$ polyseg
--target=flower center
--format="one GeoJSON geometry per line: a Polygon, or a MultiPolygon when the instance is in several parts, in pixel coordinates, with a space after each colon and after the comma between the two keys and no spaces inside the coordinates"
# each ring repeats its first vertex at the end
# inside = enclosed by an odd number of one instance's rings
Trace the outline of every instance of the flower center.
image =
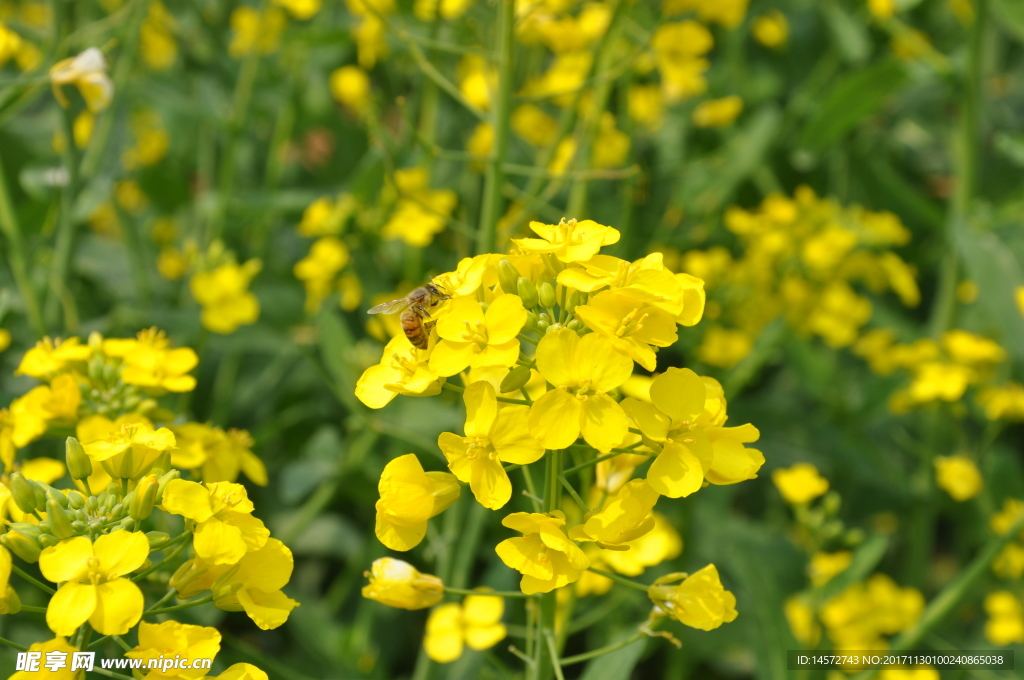
{"type": "Polygon", "coordinates": [[[464,320],[464,324],[466,329],[462,337],[464,342],[475,343],[478,347],[478,351],[482,350],[488,345],[488,335],[487,328],[484,322],[482,320],[472,323],[464,320]]]}
{"type": "Polygon", "coordinates": [[[416,371],[416,363],[408,357],[395,354],[392,358],[391,363],[392,368],[403,373],[406,378],[410,377],[414,375],[416,371]]]}
{"type": "Polygon", "coordinates": [[[618,327],[615,332],[616,336],[620,338],[626,336],[631,335],[639,331],[643,328],[643,323],[649,315],[648,313],[640,314],[639,310],[634,309],[627,314],[620,322],[618,327]]]}
{"type": "Polygon", "coordinates": [[[596,391],[592,389],[592,381],[589,377],[580,381],[574,388],[570,388],[575,397],[581,401],[586,401],[591,393],[596,393],[596,391]]]}
{"type": "Polygon", "coordinates": [[[481,458],[485,458],[490,460],[494,460],[498,457],[488,437],[465,437],[463,440],[466,446],[466,455],[469,460],[477,460],[481,458]]]}

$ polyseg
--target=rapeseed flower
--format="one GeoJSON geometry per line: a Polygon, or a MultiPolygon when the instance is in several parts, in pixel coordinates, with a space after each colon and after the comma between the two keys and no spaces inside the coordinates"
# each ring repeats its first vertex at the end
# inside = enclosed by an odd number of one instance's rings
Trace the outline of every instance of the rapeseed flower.
{"type": "Polygon", "coordinates": [[[111,477],[137,479],[146,474],[162,455],[177,447],[173,433],[166,427],[154,429],[149,420],[137,414],[129,414],[113,421],[101,415],[95,415],[82,419],[76,427],[76,434],[86,453],[93,462],[100,463],[111,477]]]}
{"type": "Polygon", "coordinates": [[[989,593],[984,600],[984,608],[988,617],[984,629],[985,638],[993,645],[1005,646],[1024,642],[1024,606],[1014,594],[1005,590],[989,593]]]}
{"type": "MultiPolygon", "coordinates": [[[[682,550],[683,542],[679,533],[668,518],[654,511],[654,526],[650,531],[637,538],[622,544],[618,549],[601,549],[595,544],[589,544],[583,549],[591,561],[591,566],[597,568],[608,568],[617,573],[627,576],[639,576],[648,568],[678,557],[682,550]],[[627,551],[620,548],[627,547],[627,551]]],[[[605,594],[613,585],[613,581],[602,575],[592,571],[586,571],[576,583],[576,595],[605,594]]]]}
{"type": "Polygon", "coordinates": [[[113,96],[113,84],[107,73],[106,59],[101,51],[95,47],[90,47],[75,57],[65,59],[53,65],[50,70],[50,79],[55,97],[63,108],[68,108],[70,104],[61,88],[66,85],[76,86],[90,111],[95,114],[104,111],[109,105],[113,96]]]}
{"type": "MultiPolygon", "coordinates": [[[[152,624],[144,621],[140,622],[138,632],[138,645],[133,649],[125,653],[125,657],[135,659],[157,659],[178,655],[184,658],[199,659],[213,659],[220,650],[221,635],[216,628],[185,624],[172,620],[156,624],[152,624]]],[[[206,675],[207,669],[170,669],[148,675],[163,677],[177,677],[189,680],[198,680],[206,675]]]]}
{"type": "Polygon", "coordinates": [[[350,259],[349,250],[338,237],[321,237],[311,246],[309,254],[295,265],[293,270],[296,277],[303,282],[306,290],[305,312],[311,315],[318,311],[325,297],[330,293],[336,276],[348,263],[350,259]]]}
{"type": "Polygon", "coordinates": [[[530,229],[541,238],[512,239],[517,247],[524,252],[552,253],[561,261],[567,263],[586,261],[595,256],[602,246],[610,245],[618,242],[620,234],[616,229],[598,224],[590,220],[578,222],[574,219],[563,220],[557,225],[550,225],[537,222],[530,222],[530,229]]]}
{"type": "Polygon", "coordinates": [[[587,326],[649,371],[656,370],[656,347],[668,347],[678,340],[675,320],[667,311],[639,300],[609,291],[604,291],[594,296],[587,304],[576,307],[575,313],[587,326]]]}
{"type": "Polygon", "coordinates": [[[248,289],[251,279],[258,273],[262,266],[260,260],[250,260],[241,266],[232,262],[226,263],[212,270],[197,272],[190,281],[190,289],[194,298],[202,306],[201,321],[204,327],[213,332],[223,334],[233,333],[239,326],[252,324],[258,319],[260,311],[259,300],[248,289]]]}
{"type": "Polygon", "coordinates": [[[693,110],[692,119],[695,126],[703,128],[716,127],[726,127],[733,123],[743,109],[743,100],[739,97],[734,95],[719,99],[709,100],[701,103],[693,110]]]}
{"type": "Polygon", "coordinates": [[[632,360],[594,332],[581,337],[573,330],[561,329],[545,335],[539,342],[536,352],[537,369],[545,379],[555,387],[536,400],[530,409],[529,424],[533,435],[545,448],[563,449],[571,445],[582,434],[587,443],[604,454],[620,444],[627,434],[628,422],[622,407],[607,393],[623,384],[632,373],[632,360]]]}
{"type": "Polygon", "coordinates": [[[227,482],[219,482],[202,484],[180,479],[173,479],[166,485],[162,498],[162,508],[172,514],[180,515],[193,522],[194,544],[196,555],[212,565],[235,564],[249,551],[258,550],[266,544],[269,533],[262,521],[252,515],[254,508],[243,485],[227,482]]]}
{"type": "Polygon", "coordinates": [[[227,611],[244,611],[261,630],[277,629],[286,622],[292,610],[301,605],[287,596],[280,590],[289,582],[294,566],[294,560],[291,552],[279,539],[269,538],[261,547],[243,555],[234,566],[225,565],[215,569],[214,573],[222,572],[210,587],[217,608],[227,611]]]}
{"type": "Polygon", "coordinates": [[[198,355],[190,348],[172,348],[164,332],[154,328],[139,332],[136,339],[108,339],[103,342],[103,351],[108,356],[121,358],[124,362],[120,377],[125,384],[174,392],[187,392],[193,390],[196,384],[195,377],[186,374],[198,366],[198,355]]]}
{"type": "Polygon", "coordinates": [[[229,54],[237,59],[252,54],[271,54],[279,49],[281,35],[287,23],[286,14],[278,7],[268,7],[263,11],[247,6],[239,6],[231,13],[230,22],[233,34],[228,50],[229,54]]]}
{"type": "Polygon", "coordinates": [[[337,101],[346,106],[357,114],[361,115],[365,114],[371,98],[371,84],[368,74],[357,66],[349,65],[338,68],[330,74],[329,87],[331,94],[337,101]]]}
{"type": "Polygon", "coordinates": [[[416,610],[430,607],[440,602],[444,592],[443,582],[436,576],[421,573],[408,563],[391,558],[381,558],[374,561],[370,572],[364,574],[371,582],[362,588],[362,596],[377,601],[388,606],[410,610],[416,610]]]}
{"type": "Polygon", "coordinates": [[[384,468],[378,486],[380,497],[376,504],[376,535],[383,544],[392,550],[405,551],[410,550],[421,542],[426,533],[428,520],[442,512],[459,498],[460,488],[454,475],[442,472],[425,472],[415,454],[410,453],[390,461],[384,468]]]}
{"type": "Polygon", "coordinates": [[[438,319],[436,328],[439,339],[432,352],[429,361],[430,368],[440,376],[452,376],[469,367],[508,366],[514,364],[519,354],[520,342],[516,337],[526,323],[527,313],[518,295],[504,294],[493,300],[484,311],[479,302],[470,297],[461,297],[451,301],[445,314],[438,319]]]}
{"type": "Polygon", "coordinates": [[[583,523],[570,529],[569,537],[577,541],[593,541],[603,548],[613,550],[630,550],[628,543],[637,539],[651,531],[655,524],[653,509],[659,498],[658,493],[643,480],[632,480],[623,486],[618,492],[608,499],[601,509],[588,515],[583,523]]]}
{"type": "Polygon", "coordinates": [[[962,455],[955,455],[951,456],[942,456],[935,458],[936,480],[937,485],[948,493],[954,500],[961,502],[971,499],[980,493],[983,486],[983,478],[974,461],[962,455]]]}
{"type": "MultiPolygon", "coordinates": [[[[44,663],[41,670],[36,672],[21,670],[9,676],[8,680],[35,680],[44,676],[49,680],[83,680],[84,672],[80,670],[71,671],[70,664],[59,668],[49,667],[44,663]]],[[[69,644],[63,636],[58,636],[50,640],[31,644],[27,650],[31,652],[38,652],[42,654],[42,659],[47,659],[48,654],[55,654],[62,660],[69,659],[71,654],[81,650],[69,644]]]]}
{"type": "Polygon", "coordinates": [[[787,468],[778,468],[772,472],[772,480],[785,500],[789,503],[795,505],[805,504],[825,494],[829,488],[828,480],[821,476],[815,466],[809,463],[799,463],[787,468]]]}
{"type": "Polygon", "coordinates": [[[673,573],[657,579],[648,590],[649,597],[655,603],[655,615],[670,617],[688,626],[706,631],[715,629],[726,623],[733,621],[737,617],[736,598],[732,593],[724,589],[715,565],[711,564],[690,575],[679,573],[673,573]],[[677,581],[682,583],[670,585],[677,581]]]}
{"type": "Polygon", "coordinates": [[[502,463],[525,465],[538,461],[544,454],[544,449],[530,434],[528,423],[529,407],[498,404],[495,388],[489,382],[479,381],[471,384],[464,392],[467,415],[464,438],[446,431],[439,436],[438,445],[448,460],[449,467],[459,480],[470,485],[476,499],[483,506],[493,510],[503,507],[511,497],[512,490],[511,483],[502,463]]]}
{"type": "Polygon", "coordinates": [[[440,376],[430,368],[426,351],[414,347],[404,335],[396,335],[386,346],[380,363],[365,370],[356,384],[355,393],[358,399],[365,405],[371,408],[382,408],[399,394],[418,396],[433,396],[441,391],[440,376]]]}
{"type": "Polygon", "coordinates": [[[53,582],[62,584],[47,606],[46,621],[51,630],[59,636],[69,636],[87,621],[101,635],[123,635],[138,622],[142,615],[144,603],[143,594],[136,584],[123,577],[141,567],[148,557],[150,547],[145,534],[125,531],[118,531],[98,537],[94,544],[89,538],[81,536],[66,540],[43,550],[39,558],[39,566],[43,576],[53,582]]]}
{"type": "Polygon", "coordinates": [[[496,553],[506,565],[522,574],[520,586],[524,594],[546,593],[575,582],[590,563],[585,553],[564,533],[565,517],[559,510],[547,514],[519,512],[506,516],[501,523],[505,526],[522,533],[523,537],[507,539],[496,545],[496,553]]]}
{"type": "Polygon", "coordinates": [[[428,187],[429,179],[427,170],[423,168],[408,168],[395,171],[394,185],[398,195],[398,200],[394,211],[382,228],[381,235],[386,240],[402,240],[409,246],[423,248],[431,243],[435,235],[443,230],[448,219],[457,204],[456,192],[446,189],[433,190],[428,187]]]}
{"type": "Polygon", "coordinates": [[[489,649],[506,637],[507,629],[501,621],[504,611],[504,599],[498,596],[487,595],[485,589],[481,589],[480,594],[467,596],[462,603],[445,603],[432,610],[426,624],[424,647],[429,657],[437,663],[448,663],[460,658],[465,645],[477,651],[489,649]]]}
{"type": "Polygon", "coordinates": [[[807,568],[809,578],[813,587],[821,586],[828,582],[835,576],[843,572],[851,563],[854,555],[849,551],[825,552],[818,551],[812,555],[807,568]]]}
{"type": "Polygon", "coordinates": [[[789,24],[784,14],[777,10],[771,10],[756,19],[752,27],[752,33],[758,42],[768,48],[777,48],[783,46],[787,42],[789,33],[789,24]]]}

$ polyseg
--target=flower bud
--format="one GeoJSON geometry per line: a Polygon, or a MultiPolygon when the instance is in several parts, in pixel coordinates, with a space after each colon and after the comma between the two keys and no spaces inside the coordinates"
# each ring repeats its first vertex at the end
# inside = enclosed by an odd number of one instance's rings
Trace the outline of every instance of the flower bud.
{"type": "Polygon", "coordinates": [[[47,501],[46,507],[47,519],[50,526],[50,533],[55,537],[59,539],[64,539],[69,538],[76,533],[72,526],[72,517],[70,513],[57,502],[52,499],[47,501]]]}
{"type": "Polygon", "coordinates": [[[158,477],[171,469],[171,454],[169,450],[164,450],[157,458],[149,469],[149,473],[156,475],[158,477]]]}
{"type": "Polygon", "coordinates": [[[161,548],[169,542],[170,538],[168,533],[156,531],[151,531],[146,533],[146,537],[149,543],[150,550],[157,550],[161,548]]]}
{"type": "Polygon", "coordinates": [[[60,491],[52,487],[46,486],[45,491],[46,497],[48,502],[52,500],[58,504],[61,508],[66,509],[69,507],[69,502],[67,497],[60,491]]]}
{"type": "Polygon", "coordinates": [[[162,505],[162,497],[167,484],[172,480],[180,478],[180,471],[173,469],[162,474],[159,478],[159,482],[157,495],[155,499],[155,505],[162,505]]]}
{"type": "Polygon", "coordinates": [[[95,353],[90,359],[88,363],[86,373],[91,383],[102,383],[104,375],[103,372],[105,362],[103,353],[95,353]]]}
{"type": "Polygon", "coordinates": [[[510,370],[503,380],[500,386],[501,393],[508,393],[517,391],[524,387],[530,379],[532,374],[531,370],[528,366],[517,365],[510,370]]]}
{"type": "Polygon", "coordinates": [[[411,565],[403,561],[391,558],[381,558],[374,561],[370,572],[365,574],[369,579],[369,585],[363,587],[362,592],[363,596],[389,606],[410,610],[424,609],[437,604],[443,598],[444,586],[440,578],[427,574],[422,574],[411,565]]]}
{"type": "Polygon", "coordinates": [[[206,575],[208,569],[200,564],[197,560],[192,559],[183,563],[170,578],[168,585],[176,590],[180,599],[187,599],[208,588],[210,584],[202,578],[206,575]]]}
{"type": "Polygon", "coordinates": [[[152,513],[159,488],[159,480],[155,474],[151,474],[142,478],[139,482],[134,491],[134,495],[128,505],[128,511],[129,515],[132,519],[140,521],[149,517],[152,513]]]}
{"type": "Polygon", "coordinates": [[[571,314],[575,308],[577,306],[581,304],[583,300],[582,294],[578,291],[573,290],[571,294],[568,295],[566,303],[566,310],[571,314]]]}
{"type": "Polygon", "coordinates": [[[538,298],[540,305],[548,309],[553,309],[557,303],[554,287],[548,281],[543,281],[538,288],[538,298]]]}
{"type": "Polygon", "coordinates": [[[565,325],[569,329],[578,332],[585,328],[584,324],[578,319],[572,319],[565,325]]]}
{"type": "Polygon", "coordinates": [[[529,333],[536,330],[539,319],[538,314],[534,311],[527,311],[527,320],[522,329],[522,333],[529,333]]]}
{"type": "Polygon", "coordinates": [[[510,294],[517,294],[517,282],[520,278],[520,274],[512,263],[508,259],[504,258],[498,262],[498,278],[503,292],[510,294]]]}
{"type": "Polygon", "coordinates": [[[0,599],[0,615],[16,614],[21,611],[21,603],[16,591],[8,584],[5,592],[0,599]]]}
{"type": "Polygon", "coordinates": [[[40,546],[44,549],[50,547],[60,544],[60,539],[48,533],[42,533],[39,537],[38,541],[40,546]]]}
{"type": "Polygon", "coordinates": [[[21,523],[13,525],[7,533],[0,537],[0,542],[13,553],[25,562],[32,563],[37,562],[42,549],[39,543],[41,531],[37,526],[21,523]]]}
{"type": "Polygon", "coordinates": [[[711,564],[693,574],[675,573],[657,579],[648,589],[648,594],[662,616],[668,616],[688,626],[707,631],[717,628],[724,623],[733,621],[738,615],[735,608],[736,600],[734,595],[722,586],[716,567],[711,564]]]}
{"type": "Polygon", "coordinates": [[[71,490],[68,494],[67,498],[68,502],[68,507],[72,510],[80,510],[86,505],[87,499],[85,495],[76,490],[71,490]]]}
{"type": "Polygon", "coordinates": [[[531,280],[524,277],[520,277],[517,282],[516,290],[523,303],[525,308],[530,309],[537,306],[538,302],[538,295],[537,288],[531,280]]]}
{"type": "Polygon", "coordinates": [[[542,319],[537,322],[536,327],[538,331],[545,333],[551,326],[550,322],[546,320],[542,319]]]}
{"type": "Polygon", "coordinates": [[[79,441],[74,437],[68,437],[66,440],[66,462],[69,473],[72,478],[77,480],[81,480],[91,476],[93,472],[93,468],[91,460],[85,452],[83,447],[79,441]]]}
{"type": "Polygon", "coordinates": [[[111,509],[108,514],[112,517],[118,517],[124,514],[124,506],[122,502],[117,502],[111,509]]]}
{"type": "Polygon", "coordinates": [[[19,472],[14,472],[10,478],[10,489],[13,497],[16,503],[21,510],[26,513],[30,513],[45,508],[46,499],[44,490],[34,481],[27,479],[19,472]]]}

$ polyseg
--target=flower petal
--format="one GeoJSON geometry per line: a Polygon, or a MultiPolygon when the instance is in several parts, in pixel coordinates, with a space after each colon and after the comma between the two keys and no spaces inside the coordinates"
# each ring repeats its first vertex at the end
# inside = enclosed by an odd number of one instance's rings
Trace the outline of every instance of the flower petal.
{"type": "Polygon", "coordinates": [[[84,579],[88,571],[88,562],[90,558],[94,557],[93,544],[87,537],[79,536],[46,548],[41,553],[39,559],[39,567],[44,577],[55,583],[84,579]]]}
{"type": "Polygon", "coordinates": [[[96,587],[97,597],[96,608],[89,620],[93,628],[102,635],[124,635],[141,619],[144,607],[144,597],[138,586],[128,579],[119,578],[102,584],[96,587]]]}
{"type": "Polygon", "coordinates": [[[76,583],[72,582],[64,585],[53,595],[47,607],[46,616],[47,625],[58,636],[67,637],[74,633],[94,612],[97,602],[96,586],[86,583],[76,583]]]}
{"type": "Polygon", "coordinates": [[[497,414],[498,404],[494,387],[486,381],[478,381],[468,386],[465,390],[463,397],[467,413],[465,425],[465,432],[467,437],[488,437],[497,414]]]}
{"type": "Polygon", "coordinates": [[[647,481],[650,486],[661,495],[673,498],[685,497],[695,492],[701,488],[703,481],[703,471],[699,460],[683,444],[673,443],[667,445],[652,463],[647,474],[647,481]]]}
{"type": "Polygon", "coordinates": [[[579,437],[582,406],[578,399],[563,389],[554,389],[541,396],[531,407],[529,417],[529,425],[534,437],[544,447],[550,449],[564,449],[571,445],[579,437]]]}
{"type": "Polygon", "coordinates": [[[536,357],[537,369],[546,380],[557,387],[568,386],[576,383],[575,359],[580,342],[580,338],[575,331],[568,329],[562,329],[547,334],[540,340],[536,350],[536,357]]]}
{"type": "Polygon", "coordinates": [[[628,419],[621,406],[606,394],[591,394],[582,405],[583,418],[581,424],[582,433],[586,442],[602,453],[606,453],[623,442],[628,432],[628,419]]]}
{"type": "Polygon", "coordinates": [[[470,486],[476,500],[485,507],[496,510],[504,506],[510,500],[512,490],[511,483],[499,460],[482,458],[472,462],[472,475],[470,486]]]}
{"type": "Polygon", "coordinates": [[[510,294],[505,294],[496,298],[490,305],[485,314],[485,322],[487,327],[488,339],[489,344],[500,344],[513,340],[525,324],[527,319],[527,313],[520,298],[516,295],[510,294]]]}
{"type": "Polygon", "coordinates": [[[198,522],[203,522],[212,516],[213,512],[210,501],[210,492],[201,484],[195,482],[179,479],[173,479],[166,485],[162,499],[162,508],[172,514],[180,515],[198,522]]]}
{"type": "Polygon", "coordinates": [[[703,411],[706,398],[706,387],[700,377],[690,369],[682,369],[672,367],[655,379],[651,386],[651,399],[657,408],[667,415],[676,423],[696,419],[703,411]]]}

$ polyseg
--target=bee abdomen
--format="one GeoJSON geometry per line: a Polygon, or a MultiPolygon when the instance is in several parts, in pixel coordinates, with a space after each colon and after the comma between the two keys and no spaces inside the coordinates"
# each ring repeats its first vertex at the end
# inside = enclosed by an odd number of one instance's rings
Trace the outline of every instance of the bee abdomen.
{"type": "Polygon", "coordinates": [[[422,318],[416,311],[407,311],[401,315],[400,320],[404,332],[406,336],[414,346],[420,349],[427,349],[429,340],[429,330],[425,326],[422,318]]]}

